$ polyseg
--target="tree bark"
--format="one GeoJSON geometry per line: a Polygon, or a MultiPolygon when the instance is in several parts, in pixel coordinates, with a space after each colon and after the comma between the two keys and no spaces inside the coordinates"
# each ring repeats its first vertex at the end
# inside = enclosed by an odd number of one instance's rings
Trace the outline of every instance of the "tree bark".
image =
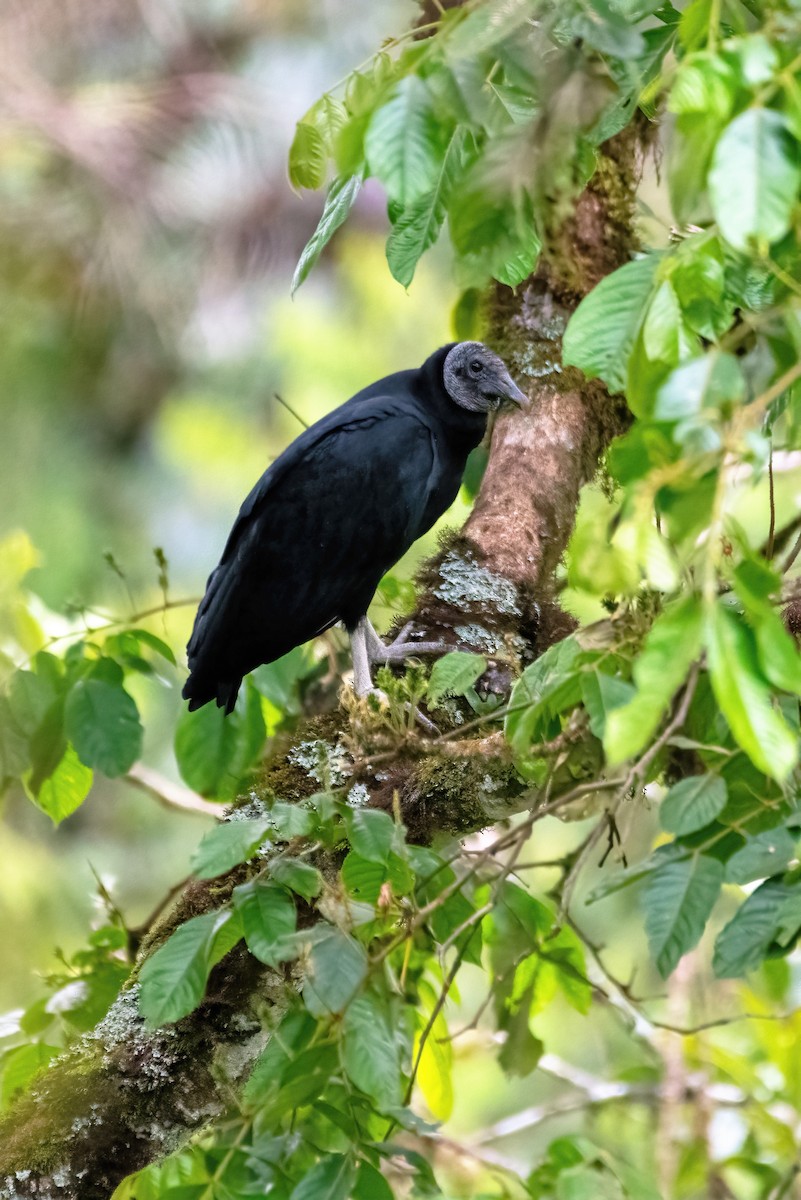
{"type": "MultiPolygon", "coordinates": [[[[580,487],[592,477],[609,440],[626,425],[623,404],[560,363],[562,331],[579,300],[603,275],[628,260],[635,247],[634,196],[645,137],[637,122],[602,148],[599,170],[574,207],[572,218],[550,239],[549,252],[535,275],[515,292],[498,285],[488,302],[489,339],[533,398],[529,410],[498,417],[487,470],[476,505],[461,534],[423,571],[423,592],[414,618],[421,628],[439,627],[454,642],[474,649],[503,643],[521,658],[531,657],[571,627],[552,602],[552,577],[572,530],[580,487]]],[[[3,1200],[36,1197],[70,1200],[105,1200],[125,1176],[164,1155],[225,1110],[232,1090],[246,1075],[266,1039],[262,1024],[266,1008],[280,1009],[297,987],[298,978],[263,967],[239,944],[214,971],[201,1007],[174,1026],[148,1033],[138,1015],[136,982],[120,996],[99,1026],[42,1073],[32,1090],[18,1101],[0,1123],[0,1196],[3,1200]]],[[[490,761],[479,752],[458,758],[416,753],[405,745],[378,782],[364,774],[374,804],[386,803],[386,790],[399,792],[410,840],[429,841],[440,831],[463,836],[520,807],[523,786],[505,757],[490,760],[495,782],[489,793],[482,787],[490,761]]],[[[307,721],[265,766],[265,789],[289,799],[309,794],[319,786],[288,753],[320,738],[332,746],[353,747],[360,737],[358,706],[307,721]]],[[[220,880],[191,883],[143,947],[140,961],[185,919],[223,904],[241,873],[220,880]]]]}

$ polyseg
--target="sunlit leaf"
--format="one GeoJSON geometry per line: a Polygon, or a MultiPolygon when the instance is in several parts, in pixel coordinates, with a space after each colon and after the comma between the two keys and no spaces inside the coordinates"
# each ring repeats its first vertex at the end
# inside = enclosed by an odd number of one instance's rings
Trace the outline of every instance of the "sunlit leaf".
{"type": "Polygon", "coordinates": [[[643,320],[659,260],[659,255],[648,255],[627,264],[605,277],[581,302],[569,322],[563,340],[563,362],[580,368],[588,376],[601,378],[613,392],[624,391],[628,356],[643,320]]]}
{"type": "Polygon", "coordinates": [[[701,854],[690,854],[680,859],[667,858],[647,878],[644,894],[645,924],[651,950],[658,969],[664,978],[674,969],[681,957],[699,941],[719,893],[723,879],[723,865],[717,860],[701,854]]]}
{"type": "Polygon", "coordinates": [[[801,162],[798,143],[789,134],[784,117],[776,110],[754,106],[746,109],[725,129],[715,148],[709,174],[710,199],[719,228],[728,242],[738,250],[747,251],[755,246],[765,248],[783,236],[789,229],[801,182],[801,162]]]}

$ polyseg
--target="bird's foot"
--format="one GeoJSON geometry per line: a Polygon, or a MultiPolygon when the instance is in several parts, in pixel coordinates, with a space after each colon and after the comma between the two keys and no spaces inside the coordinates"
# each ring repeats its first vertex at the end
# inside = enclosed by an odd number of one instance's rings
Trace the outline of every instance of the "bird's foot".
{"type": "Polygon", "coordinates": [[[445,642],[428,642],[411,640],[409,635],[414,623],[409,621],[390,644],[386,644],[368,625],[367,641],[370,661],[376,663],[400,662],[417,654],[442,654],[452,648],[445,642]]]}

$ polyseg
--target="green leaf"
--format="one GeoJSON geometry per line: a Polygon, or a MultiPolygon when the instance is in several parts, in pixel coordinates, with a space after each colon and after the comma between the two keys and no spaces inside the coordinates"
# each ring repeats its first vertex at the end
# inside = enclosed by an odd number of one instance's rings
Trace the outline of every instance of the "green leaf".
{"type": "Polygon", "coordinates": [[[782,873],[795,857],[795,841],[789,831],[782,825],[774,829],[765,830],[753,836],[749,836],[745,845],[726,861],[726,880],[733,883],[742,884],[782,873]]]}
{"type": "Polygon", "coordinates": [[[382,1111],[402,1103],[402,1093],[399,1052],[391,1021],[384,1002],[371,991],[355,998],[346,1008],[343,1023],[343,1065],[352,1082],[375,1101],[382,1111]]]}
{"type": "Polygon", "coordinates": [[[327,193],[324,207],[318,226],[302,252],[294,273],[291,285],[291,292],[293,296],[317,262],[323,250],[333,235],[346,219],[354,203],[362,185],[363,177],[359,172],[334,180],[327,193]]]}
{"type": "Polygon", "coordinates": [[[525,670],[513,688],[504,724],[505,733],[516,754],[524,755],[533,742],[543,735],[551,718],[560,712],[577,704],[581,696],[581,671],[577,661],[582,650],[573,636],[562,639],[550,648],[525,670]]]}
{"type": "Polygon", "coordinates": [[[516,287],[530,275],[536,264],[541,248],[531,200],[525,191],[512,192],[501,167],[486,153],[483,158],[469,171],[453,194],[449,208],[449,229],[452,242],[460,258],[456,271],[465,283],[481,285],[491,276],[510,287],[516,287]]]}
{"type": "Polygon", "coordinates": [[[367,974],[367,955],[361,944],[338,928],[316,929],[306,964],[303,997],[308,1011],[319,1017],[343,1012],[362,984],[367,974]]]}
{"type": "Polygon", "coordinates": [[[705,410],[718,410],[721,406],[741,402],[745,395],[745,383],[738,362],[733,355],[713,349],[707,353],[676,368],[658,391],[653,411],[654,419],[662,421],[682,420],[696,415],[705,410]]]}
{"type": "Polygon", "coordinates": [[[234,905],[241,918],[245,939],[249,949],[259,960],[273,967],[296,956],[297,948],[294,939],[296,924],[296,912],[294,903],[284,888],[262,879],[256,879],[236,887],[233,892],[234,905]]]}
{"type": "Polygon", "coordinates": [[[624,680],[601,671],[590,671],[581,675],[582,701],[588,713],[591,732],[599,739],[603,738],[607,718],[610,713],[630,701],[635,690],[632,685],[624,680]]]}
{"type": "MultiPolygon", "coordinates": [[[[29,764],[29,756],[28,739],[18,724],[7,697],[0,695],[0,785],[6,780],[19,777],[29,764]]],[[[31,674],[31,678],[37,678],[31,674]]]]}
{"type": "Polygon", "coordinates": [[[67,696],[64,718],[65,732],[83,763],[113,778],[126,773],[137,759],[141,751],[143,732],[136,703],[118,682],[112,682],[111,672],[106,673],[106,659],[101,668],[95,668],[90,675],[77,681],[67,696]]]}
{"type": "Polygon", "coordinates": [[[668,859],[648,876],[644,891],[645,923],[651,950],[660,973],[664,978],[674,969],[681,957],[699,941],[719,893],[723,879],[723,865],[717,860],[698,853],[681,859],[668,859]]]}
{"type": "Polygon", "coordinates": [[[660,821],[664,829],[677,835],[685,835],[701,829],[712,822],[723,810],[727,801],[727,789],[725,781],[718,775],[708,774],[691,776],[683,779],[672,787],[660,805],[660,821]]]}
{"type": "Polygon", "coordinates": [[[318,870],[312,865],[288,856],[278,856],[270,860],[268,866],[270,874],[275,881],[309,900],[318,895],[322,887],[322,879],[318,870]]]}
{"type": "Polygon", "coordinates": [[[356,1183],[352,1192],[352,1200],[394,1200],[394,1194],[389,1184],[379,1170],[366,1161],[362,1161],[359,1165],[356,1183]]]}
{"type": "Polygon", "coordinates": [[[604,736],[604,748],[609,764],[617,764],[639,753],[651,738],[674,694],[684,681],[691,665],[700,652],[702,617],[701,602],[695,596],[689,596],[665,609],[655,621],[633,666],[633,674],[637,695],[627,704],[607,714],[604,736]]]}
{"type": "Polygon", "coordinates": [[[213,966],[239,939],[241,932],[238,921],[233,921],[230,910],[222,909],[191,918],[177,928],[168,940],[145,961],[140,974],[140,1009],[149,1027],[177,1021],[195,1009],[203,997],[208,976],[213,966]]]}
{"type": "Polygon", "coordinates": [[[728,242],[737,249],[745,252],[755,247],[764,249],[785,235],[790,227],[801,181],[801,164],[798,145],[790,135],[783,115],[771,109],[751,106],[734,119],[723,132],[714,149],[708,179],[710,199],[719,229],[728,242]]]}
{"type": "Polygon", "coordinates": [[[434,110],[432,99],[423,80],[414,73],[401,79],[386,102],[372,115],[365,139],[365,150],[370,172],[382,182],[390,199],[405,208],[421,198],[435,186],[440,172],[443,153],[441,126],[434,110]]]}
{"type": "Polygon", "coordinates": [[[452,1113],[454,1096],[452,1077],[453,1051],[447,1024],[440,1010],[423,1044],[422,1037],[426,1022],[425,1013],[418,1013],[419,1027],[414,1040],[413,1056],[415,1062],[419,1058],[416,1081],[433,1116],[440,1121],[446,1121],[452,1113]]]}
{"type": "Polygon", "coordinates": [[[384,883],[389,883],[395,896],[409,895],[414,883],[414,877],[406,863],[394,852],[390,853],[386,864],[368,861],[352,851],[346,856],[341,870],[342,881],[347,891],[353,898],[365,903],[375,905],[378,900],[384,883]]]}
{"type": "Polygon", "coordinates": [[[387,864],[397,829],[392,819],[387,813],[373,809],[360,808],[349,811],[346,818],[346,828],[348,839],[353,850],[363,859],[373,863],[387,864]]]}
{"type": "Polygon", "coordinates": [[[731,978],[741,976],[760,965],[779,930],[783,905],[793,894],[793,889],[779,880],[769,879],[749,896],[716,938],[713,960],[714,973],[720,978],[731,978]]]}
{"type": "Polygon", "coordinates": [[[234,820],[225,822],[208,831],[194,852],[191,861],[192,871],[199,879],[211,879],[223,874],[239,864],[250,860],[271,829],[272,823],[270,817],[254,820],[234,820]]]}
{"type": "Polygon", "coordinates": [[[56,826],[64,819],[72,814],[85,800],[91,788],[93,780],[93,771],[81,762],[74,748],[68,744],[64,755],[52,774],[45,779],[36,794],[31,793],[33,800],[53,821],[56,826]]]}
{"type": "Polygon", "coordinates": [[[57,1047],[38,1042],[17,1047],[2,1056],[1,1064],[2,1076],[0,1080],[0,1109],[6,1109],[20,1092],[25,1091],[39,1071],[61,1052],[57,1047]]]}
{"type": "Polygon", "coordinates": [[[393,277],[406,288],[413,279],[416,266],[423,253],[436,241],[445,218],[448,203],[462,166],[466,133],[464,128],[457,126],[446,149],[435,184],[428,192],[405,209],[394,225],[386,246],[387,261],[393,277]]]}
{"type": "Polygon", "coordinates": [[[350,1158],[340,1154],[329,1154],[313,1166],[304,1176],[291,1193],[290,1200],[347,1200],[351,1193],[356,1176],[356,1166],[350,1158]]]}
{"type": "Polygon", "coordinates": [[[321,187],[325,180],[326,160],[326,148],[324,139],[319,129],[313,123],[301,121],[296,124],[296,129],[289,153],[289,177],[293,186],[313,190],[321,187]]]}
{"type": "Polygon", "coordinates": [[[265,1097],[278,1090],[281,1086],[287,1069],[309,1045],[318,1027],[317,1023],[305,1010],[290,1009],[283,1017],[276,1029],[272,1031],[266,1046],[257,1059],[245,1088],[243,1097],[245,1105],[250,1108],[258,1107],[265,1097]]]}
{"type": "Polygon", "coordinates": [[[289,803],[277,800],[270,809],[270,816],[280,838],[287,841],[297,837],[305,837],[311,833],[315,825],[315,815],[310,809],[302,807],[299,803],[289,803]]]}
{"type": "Polygon", "coordinates": [[[676,294],[669,281],[664,281],[657,288],[652,297],[643,326],[643,345],[649,359],[673,363],[677,360],[679,351],[679,335],[681,320],[681,312],[676,294]]]}
{"type": "Polygon", "coordinates": [[[224,798],[233,795],[242,777],[253,764],[264,743],[266,732],[259,694],[252,681],[247,679],[240,694],[234,712],[226,717],[223,710],[210,703],[193,712],[184,710],[179,718],[175,736],[175,752],[181,774],[188,785],[203,795],[224,798]]]}
{"type": "Polygon", "coordinates": [[[487,669],[487,660],[481,655],[459,651],[451,651],[437,660],[432,670],[428,686],[428,703],[435,708],[444,696],[462,696],[469,690],[487,669]]]}
{"type": "Polygon", "coordinates": [[[654,276],[660,260],[658,255],[652,254],[626,264],[603,279],[581,302],[569,322],[563,340],[563,364],[579,367],[588,377],[600,377],[612,392],[622,392],[626,384],[628,359],[643,320],[654,284],[654,276]]]}
{"type": "Polygon", "coordinates": [[[744,623],[720,604],[716,604],[707,614],[705,637],[711,680],[715,696],[735,739],[759,769],[779,781],[785,779],[796,763],[798,751],[795,737],[771,701],[770,692],[758,669],[756,653],[752,638],[744,623]]]}

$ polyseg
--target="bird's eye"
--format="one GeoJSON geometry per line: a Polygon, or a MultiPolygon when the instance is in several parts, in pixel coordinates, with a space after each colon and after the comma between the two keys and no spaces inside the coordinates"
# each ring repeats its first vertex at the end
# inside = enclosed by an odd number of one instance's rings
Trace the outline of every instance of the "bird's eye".
{"type": "Polygon", "coordinates": [[[471,361],[469,365],[469,369],[472,375],[478,375],[482,372],[484,368],[483,363],[479,360],[476,359],[471,361]]]}

